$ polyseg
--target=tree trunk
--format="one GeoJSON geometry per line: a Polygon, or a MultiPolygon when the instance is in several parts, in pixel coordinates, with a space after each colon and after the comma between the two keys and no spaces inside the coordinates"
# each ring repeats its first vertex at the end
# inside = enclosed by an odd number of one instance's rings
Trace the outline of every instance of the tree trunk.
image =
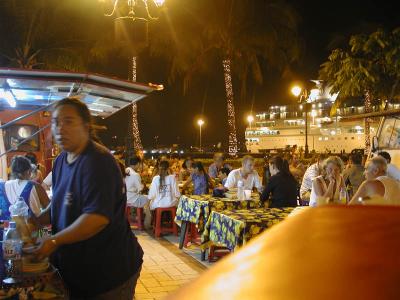
{"type": "Polygon", "coordinates": [[[231,60],[229,58],[222,60],[224,72],[225,85],[226,93],[227,106],[228,120],[228,129],[229,133],[228,140],[228,150],[229,154],[233,156],[237,154],[238,150],[237,136],[236,132],[235,117],[234,98],[232,82],[231,71],[231,60]]]}
{"type": "MultiPolygon", "coordinates": [[[[365,154],[367,154],[368,156],[370,149],[370,120],[369,118],[365,118],[364,120],[364,124],[365,144],[365,154]]],[[[372,111],[371,96],[371,92],[368,90],[366,90],[364,95],[365,99],[364,98],[365,113],[368,113],[372,111]]]]}
{"type": "MultiPolygon", "coordinates": [[[[138,116],[137,109],[137,104],[133,102],[132,107],[132,111],[131,130],[134,150],[143,150],[142,144],[141,142],[139,129],[138,125],[137,114],[138,116]]],[[[132,81],[136,83],[137,58],[138,57],[134,56],[132,58],[132,81]]]]}

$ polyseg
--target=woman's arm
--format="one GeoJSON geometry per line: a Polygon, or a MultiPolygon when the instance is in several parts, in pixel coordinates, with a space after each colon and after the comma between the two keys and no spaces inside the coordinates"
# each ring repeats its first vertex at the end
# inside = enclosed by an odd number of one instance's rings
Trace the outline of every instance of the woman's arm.
{"type": "Polygon", "coordinates": [[[272,186],[274,182],[275,177],[273,176],[271,176],[269,181],[268,181],[267,185],[262,192],[260,199],[261,201],[265,201],[269,200],[270,193],[272,192],[272,186]]]}
{"type": "Polygon", "coordinates": [[[317,197],[323,197],[331,199],[333,196],[334,182],[336,181],[332,180],[331,180],[326,191],[324,189],[322,185],[321,179],[317,179],[313,181],[313,188],[317,197]]]}
{"type": "Polygon", "coordinates": [[[207,174],[206,174],[208,182],[209,187],[210,189],[214,189],[215,185],[214,180],[207,174]]]}
{"type": "Polygon", "coordinates": [[[186,189],[191,182],[192,184],[192,178],[190,175],[189,177],[184,184],[182,188],[182,190],[186,190],[186,189]]]}

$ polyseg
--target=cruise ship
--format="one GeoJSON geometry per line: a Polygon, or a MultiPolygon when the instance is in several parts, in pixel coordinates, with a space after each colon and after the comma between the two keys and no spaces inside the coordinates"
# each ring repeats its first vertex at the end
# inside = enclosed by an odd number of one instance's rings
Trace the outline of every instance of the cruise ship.
{"type": "MultiPolygon", "coordinates": [[[[361,114],[365,112],[362,99],[351,99],[345,102],[343,106],[336,108],[336,113],[334,117],[331,116],[331,111],[334,101],[330,98],[322,97],[310,102],[307,115],[308,121],[308,145],[309,151],[339,153],[344,152],[349,153],[354,149],[365,148],[364,120],[347,121],[343,117],[352,115],[361,114]]],[[[305,143],[305,104],[292,104],[294,105],[270,106],[265,112],[261,112],[256,114],[253,122],[246,128],[245,137],[247,150],[253,153],[261,153],[284,149],[296,145],[300,148],[304,149],[305,143]]],[[[378,120],[370,119],[370,136],[375,136],[378,125],[378,120]]],[[[380,101],[375,101],[372,106],[372,111],[381,111],[383,107],[380,101]]],[[[400,104],[396,103],[386,103],[386,109],[395,109],[400,108],[400,104]]]]}

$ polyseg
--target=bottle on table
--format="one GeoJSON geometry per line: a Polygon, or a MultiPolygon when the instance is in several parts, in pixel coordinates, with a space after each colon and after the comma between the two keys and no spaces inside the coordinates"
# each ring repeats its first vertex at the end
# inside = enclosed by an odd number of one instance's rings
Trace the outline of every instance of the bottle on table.
{"type": "Polygon", "coordinates": [[[17,230],[16,222],[10,222],[8,229],[4,232],[3,243],[3,258],[5,265],[6,277],[7,277],[4,281],[11,280],[15,282],[20,280],[22,276],[22,248],[23,242],[17,230]]]}
{"type": "Polygon", "coordinates": [[[244,182],[242,180],[238,180],[237,187],[237,196],[238,200],[244,200],[245,198],[244,186],[244,182]]]}
{"type": "Polygon", "coordinates": [[[347,204],[347,193],[345,187],[342,187],[340,190],[339,199],[339,203],[342,204],[347,204]]]}

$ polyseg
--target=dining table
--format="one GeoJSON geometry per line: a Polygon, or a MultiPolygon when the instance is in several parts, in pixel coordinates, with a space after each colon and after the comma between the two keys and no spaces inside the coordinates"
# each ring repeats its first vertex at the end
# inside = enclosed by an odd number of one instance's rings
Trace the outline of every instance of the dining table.
{"type": "MultiPolygon", "coordinates": [[[[175,221],[181,228],[179,243],[179,248],[182,249],[184,244],[185,237],[188,227],[191,223],[196,225],[198,231],[202,237],[202,246],[207,241],[203,241],[203,233],[206,225],[212,212],[217,211],[222,211],[242,209],[254,209],[263,207],[264,203],[260,199],[258,193],[252,193],[250,200],[240,200],[231,195],[225,198],[219,198],[208,195],[182,195],[180,198],[177,209],[175,221]]],[[[205,260],[205,247],[202,247],[202,260],[205,260]]]]}
{"type": "Polygon", "coordinates": [[[254,237],[276,224],[282,221],[290,215],[294,211],[295,207],[286,207],[282,208],[268,208],[246,209],[238,209],[218,211],[212,211],[202,235],[202,244],[210,243],[225,247],[232,251],[245,244],[254,237]]]}

